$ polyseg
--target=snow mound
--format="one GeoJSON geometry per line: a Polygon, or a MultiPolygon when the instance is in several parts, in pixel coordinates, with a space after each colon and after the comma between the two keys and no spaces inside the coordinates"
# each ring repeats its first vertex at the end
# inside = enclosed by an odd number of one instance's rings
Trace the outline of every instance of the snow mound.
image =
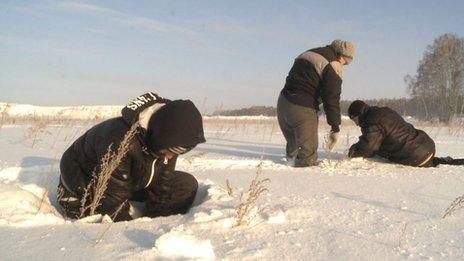
{"type": "Polygon", "coordinates": [[[54,189],[56,186],[56,181],[52,182],[49,175],[51,173],[40,167],[28,168],[11,167],[0,170],[0,198],[2,199],[0,202],[0,225],[6,225],[18,227],[25,227],[52,224],[59,224],[64,223],[64,220],[54,207],[50,201],[50,195],[55,195],[54,189]]]}
{"type": "Polygon", "coordinates": [[[37,186],[31,185],[21,187],[15,184],[4,184],[0,192],[0,198],[2,199],[0,202],[0,225],[6,225],[18,227],[27,227],[41,225],[64,223],[64,220],[52,209],[48,209],[49,203],[45,195],[45,191],[37,186]],[[38,196],[31,192],[32,191],[38,192],[41,191],[44,196],[38,196]]]}
{"type": "Polygon", "coordinates": [[[172,259],[191,259],[210,260],[214,260],[215,256],[212,245],[210,240],[201,240],[188,233],[189,232],[182,231],[183,229],[181,225],[180,229],[174,229],[158,238],[155,243],[155,251],[161,256],[165,258],[172,259]]]}
{"type": "Polygon", "coordinates": [[[286,217],[283,211],[281,210],[280,210],[275,213],[274,213],[267,218],[267,223],[272,224],[280,224],[285,223],[286,219],[286,217]]]}

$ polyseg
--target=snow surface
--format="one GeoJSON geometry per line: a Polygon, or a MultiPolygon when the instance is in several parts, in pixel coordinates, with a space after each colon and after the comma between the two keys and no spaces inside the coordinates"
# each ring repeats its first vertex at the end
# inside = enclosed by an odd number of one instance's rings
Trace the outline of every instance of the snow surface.
{"type": "MultiPolygon", "coordinates": [[[[70,126],[52,125],[40,132],[34,144],[31,138],[32,125],[3,125],[0,129],[0,224],[0,260],[197,260],[399,260],[403,259],[422,260],[464,260],[464,210],[459,210],[447,218],[442,218],[443,212],[454,199],[464,193],[464,167],[444,166],[426,169],[391,164],[380,159],[348,159],[343,155],[351,143],[356,142],[360,130],[346,121],[342,127],[342,141],[334,153],[326,152],[322,149],[323,135],[328,129],[321,116],[320,130],[319,166],[300,169],[290,167],[283,161],[284,141],[274,118],[258,121],[254,118],[226,119],[210,118],[205,123],[207,142],[180,158],[177,169],[194,174],[199,181],[199,190],[192,209],[187,214],[152,219],[144,217],[128,222],[111,223],[107,218],[98,216],[79,221],[65,220],[56,205],[56,190],[59,174],[59,159],[63,151],[90,126],[70,126]],[[235,211],[241,191],[246,192],[262,161],[262,178],[271,179],[266,184],[269,191],[261,195],[251,212],[249,224],[235,227],[235,211]],[[226,189],[226,179],[234,189],[231,196],[226,189]]],[[[457,128],[420,126],[436,140],[438,156],[464,157],[464,130],[457,128]]],[[[89,118],[95,117],[87,111],[89,118]]]]}
{"type": "MultiPolygon", "coordinates": [[[[123,105],[105,106],[38,106],[26,104],[8,103],[0,102],[0,113],[10,117],[41,117],[85,120],[94,119],[98,119],[116,117],[120,115],[121,110],[124,106],[123,105]]],[[[238,116],[234,117],[226,116],[204,116],[205,120],[216,120],[218,119],[228,121],[251,120],[273,120],[275,117],[264,116],[238,116]]],[[[341,116],[346,119],[350,119],[346,116],[341,116]]]]}
{"type": "Polygon", "coordinates": [[[30,105],[26,104],[6,103],[0,103],[0,111],[5,113],[11,117],[32,117],[30,116],[38,117],[59,117],[69,119],[86,119],[103,118],[114,117],[119,116],[121,110],[124,106],[82,106],[50,107],[46,107],[30,105]]]}

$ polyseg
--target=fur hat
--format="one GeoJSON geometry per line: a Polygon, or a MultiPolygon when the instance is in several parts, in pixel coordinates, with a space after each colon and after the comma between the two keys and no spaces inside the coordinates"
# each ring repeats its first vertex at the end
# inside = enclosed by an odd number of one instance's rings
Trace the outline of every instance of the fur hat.
{"type": "Polygon", "coordinates": [[[364,102],[360,100],[354,100],[356,101],[352,102],[348,109],[348,114],[350,118],[351,119],[352,119],[363,114],[369,107],[369,105],[364,102]]]}
{"type": "Polygon", "coordinates": [[[348,41],[343,40],[339,39],[337,39],[333,41],[330,46],[332,47],[337,54],[353,59],[355,58],[356,54],[354,44],[348,41]]]}

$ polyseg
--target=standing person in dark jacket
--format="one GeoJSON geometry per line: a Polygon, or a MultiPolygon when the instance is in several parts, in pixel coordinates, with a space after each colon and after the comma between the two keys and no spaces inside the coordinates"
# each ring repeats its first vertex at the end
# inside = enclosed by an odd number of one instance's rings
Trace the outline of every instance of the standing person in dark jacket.
{"type": "Polygon", "coordinates": [[[305,51],[297,57],[286,79],[286,83],[278,98],[277,113],[279,125],[286,140],[286,156],[289,161],[294,160],[294,167],[303,167],[315,165],[317,161],[318,135],[318,118],[317,113],[322,102],[328,123],[331,127],[328,148],[332,151],[338,143],[341,120],[339,104],[343,74],[343,65],[349,64],[355,56],[355,49],[352,43],[342,40],[334,40],[330,45],[305,51]]]}
{"type": "Polygon", "coordinates": [[[431,167],[439,164],[464,165],[464,159],[453,159],[449,157],[443,158],[434,157],[435,153],[435,143],[424,131],[416,129],[412,125],[408,123],[397,113],[393,110],[387,107],[382,107],[370,106],[360,100],[356,100],[350,106],[348,110],[349,117],[354,121],[356,125],[360,126],[362,134],[359,138],[358,142],[350,147],[348,156],[351,158],[358,157],[368,158],[377,155],[396,163],[418,167],[431,167]]]}
{"type": "MultiPolygon", "coordinates": [[[[196,179],[190,174],[174,170],[177,156],[187,152],[200,143],[205,142],[201,114],[190,100],[176,100],[172,101],[162,98],[152,91],[135,99],[122,109],[122,116],[107,120],[91,128],[75,141],[63,154],[60,164],[61,173],[58,191],[58,201],[67,216],[73,218],[78,218],[88,215],[88,211],[81,213],[81,202],[86,194],[86,189],[91,182],[93,172],[98,178],[102,159],[110,147],[116,150],[131,127],[136,124],[136,134],[129,142],[129,149],[111,175],[99,206],[96,210],[97,213],[111,215],[115,221],[131,220],[129,200],[144,201],[146,205],[145,215],[150,217],[163,216],[187,212],[193,202],[198,186],[196,179]]],[[[94,196],[92,191],[87,197],[87,202],[94,196]]]]}

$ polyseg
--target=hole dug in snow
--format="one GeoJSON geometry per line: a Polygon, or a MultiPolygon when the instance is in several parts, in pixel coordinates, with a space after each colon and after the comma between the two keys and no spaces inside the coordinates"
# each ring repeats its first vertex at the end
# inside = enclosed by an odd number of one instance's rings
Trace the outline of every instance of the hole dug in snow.
{"type": "Polygon", "coordinates": [[[0,202],[0,225],[19,226],[36,226],[52,224],[60,224],[65,222],[57,209],[56,202],[56,198],[57,174],[54,166],[48,166],[44,167],[39,167],[23,168],[17,167],[7,168],[0,171],[0,198],[3,198],[0,202]]]}

